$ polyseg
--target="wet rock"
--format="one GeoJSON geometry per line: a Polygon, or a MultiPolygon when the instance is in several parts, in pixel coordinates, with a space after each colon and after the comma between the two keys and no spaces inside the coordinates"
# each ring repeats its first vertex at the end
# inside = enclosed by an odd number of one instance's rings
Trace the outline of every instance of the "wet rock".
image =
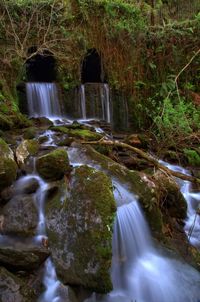
{"type": "Polygon", "coordinates": [[[35,193],[39,186],[38,180],[36,178],[32,177],[27,178],[26,182],[24,179],[26,178],[22,177],[11,186],[4,189],[0,194],[1,200],[4,202],[6,202],[13,198],[15,195],[24,194],[30,194],[35,193]]]}
{"type": "Polygon", "coordinates": [[[36,297],[33,290],[30,287],[17,277],[5,269],[5,268],[1,267],[0,270],[0,302],[32,302],[36,301],[36,297]]]}
{"type": "Polygon", "coordinates": [[[185,219],[187,215],[187,205],[186,201],[181,193],[179,188],[175,181],[171,178],[167,177],[166,175],[161,172],[157,171],[153,176],[154,181],[157,187],[157,189],[159,197],[159,201],[162,206],[162,208],[166,210],[171,217],[177,217],[175,218],[185,219]]]}
{"type": "Polygon", "coordinates": [[[16,179],[17,173],[17,165],[14,159],[14,155],[12,151],[3,139],[0,138],[0,159],[1,157],[0,164],[0,191],[6,187],[12,184],[12,182],[16,179]]]}
{"type": "Polygon", "coordinates": [[[162,214],[160,210],[157,198],[157,194],[155,190],[155,185],[152,180],[149,184],[148,179],[144,174],[137,171],[130,170],[123,166],[115,162],[109,158],[95,151],[92,147],[88,146],[82,146],[74,144],[75,148],[69,148],[69,157],[71,160],[73,162],[91,165],[103,171],[110,176],[128,188],[130,192],[134,193],[138,198],[140,203],[144,210],[152,230],[156,236],[160,237],[160,234],[162,234],[162,214]]]}
{"type": "Polygon", "coordinates": [[[3,208],[0,213],[1,213],[1,219],[2,221],[1,228],[0,232],[3,234],[10,234],[22,236],[27,236],[34,235],[36,231],[38,220],[38,212],[36,207],[35,204],[34,196],[30,195],[19,195],[14,197],[3,207],[3,208]]]}
{"type": "Polygon", "coordinates": [[[34,127],[30,127],[26,129],[25,128],[23,135],[24,139],[27,139],[25,140],[30,139],[34,139],[36,137],[37,129],[34,127]]]}
{"type": "Polygon", "coordinates": [[[46,248],[42,246],[31,245],[24,243],[17,243],[14,245],[1,245],[0,248],[0,264],[1,262],[4,266],[17,270],[26,270],[31,271],[29,270],[37,269],[45,260],[49,255],[49,250],[46,248]]]}
{"type": "Polygon", "coordinates": [[[75,137],[75,138],[84,140],[89,141],[93,141],[98,140],[102,138],[102,135],[96,132],[90,131],[92,130],[84,129],[74,129],[70,127],[66,126],[55,126],[50,128],[52,129],[52,130],[63,133],[67,134],[71,137],[75,137]]]}
{"type": "Polygon", "coordinates": [[[16,151],[16,155],[17,161],[20,166],[23,166],[28,158],[29,157],[34,155],[38,152],[39,148],[39,145],[37,141],[35,140],[25,140],[17,147],[16,151]]]}
{"type": "Polygon", "coordinates": [[[41,177],[48,181],[58,180],[62,178],[65,174],[69,174],[71,170],[69,163],[68,156],[66,150],[62,149],[57,149],[49,153],[38,158],[36,162],[36,168],[41,177]]]}
{"type": "Polygon", "coordinates": [[[34,124],[36,127],[46,127],[54,125],[52,124],[54,123],[47,118],[45,117],[38,117],[36,118],[31,118],[31,120],[34,124]]]}
{"type": "Polygon", "coordinates": [[[60,196],[58,195],[48,202],[46,206],[46,214],[47,232],[49,240],[49,246],[51,250],[52,256],[59,278],[65,283],[75,285],[81,285],[99,292],[109,292],[112,288],[109,271],[111,264],[112,251],[111,247],[112,235],[112,225],[116,208],[112,190],[112,184],[108,177],[102,172],[85,166],[75,169],[70,182],[67,197],[64,202],[60,202],[60,196]]]}
{"type": "Polygon", "coordinates": [[[73,290],[70,286],[66,286],[62,284],[60,284],[60,286],[58,288],[57,293],[60,298],[59,302],[76,302],[78,301],[73,290]]]}

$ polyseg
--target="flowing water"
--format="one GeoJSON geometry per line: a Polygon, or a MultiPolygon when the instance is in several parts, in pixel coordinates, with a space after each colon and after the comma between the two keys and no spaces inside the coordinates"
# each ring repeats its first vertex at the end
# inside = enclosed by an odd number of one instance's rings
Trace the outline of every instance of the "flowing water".
{"type": "Polygon", "coordinates": [[[81,118],[85,120],[87,118],[86,111],[86,103],[85,90],[85,86],[83,83],[80,87],[80,106],[81,118]]]}
{"type": "Polygon", "coordinates": [[[29,116],[32,117],[46,117],[50,119],[55,119],[62,116],[61,111],[58,95],[57,87],[55,83],[27,83],[26,85],[26,89],[28,102],[28,106],[29,116]]]}
{"type": "MultiPolygon", "coordinates": [[[[137,198],[123,185],[117,179],[113,178],[114,196],[118,207],[114,227],[112,247],[112,251],[113,255],[112,260],[111,275],[113,286],[113,291],[109,294],[100,299],[97,295],[92,295],[88,302],[104,301],[115,302],[129,302],[133,301],[142,302],[200,302],[200,274],[191,267],[177,260],[168,258],[158,253],[152,241],[149,229],[138,203],[137,198]]],[[[102,169],[95,161],[91,161],[86,155],[78,153],[75,148],[71,148],[68,153],[70,162],[74,167],[90,163],[91,166],[97,169],[102,169]]]]}
{"type": "MultiPolygon", "coordinates": [[[[178,184],[180,188],[180,190],[184,197],[187,203],[187,218],[185,222],[185,231],[191,244],[198,248],[200,248],[200,215],[197,213],[200,208],[200,192],[192,192],[192,186],[191,182],[182,180],[180,179],[175,179],[178,184]]],[[[183,168],[179,166],[170,164],[163,161],[160,161],[161,163],[170,169],[176,172],[179,172],[186,175],[191,175],[191,174],[188,170],[183,168]]]]}
{"type": "MultiPolygon", "coordinates": [[[[114,194],[118,207],[114,227],[112,247],[113,251],[111,275],[113,286],[113,291],[109,294],[100,299],[101,301],[122,302],[200,302],[200,274],[191,267],[176,260],[167,258],[158,253],[152,241],[149,229],[139,205],[137,198],[123,185],[116,179],[113,178],[114,194]]],[[[29,110],[31,116],[41,116],[52,117],[60,115],[60,109],[51,107],[57,104],[57,94],[54,95],[55,99],[51,101],[54,93],[51,85],[45,84],[30,83],[26,85],[29,102],[29,110]],[[48,104],[45,103],[45,97],[48,104]]],[[[44,283],[46,290],[39,300],[43,302],[59,302],[57,291],[59,284],[52,261],[48,259],[45,265],[44,283]]],[[[45,236],[44,200],[47,188],[47,184],[40,179],[38,175],[34,175],[37,179],[39,183],[39,188],[36,193],[36,197],[39,213],[38,231],[37,236],[45,236]]],[[[189,212],[188,219],[195,213],[194,206],[195,200],[198,200],[199,195],[195,193],[188,194],[190,183],[184,182],[181,186],[181,190],[184,196],[188,196],[189,212]]],[[[102,113],[102,117],[110,122],[110,108],[108,87],[104,85],[104,91],[101,99],[102,113]]],[[[99,164],[94,164],[87,159],[79,158],[76,161],[77,155],[69,151],[70,162],[75,166],[88,163],[98,169],[100,168],[99,164]]],[[[82,95],[81,106],[82,118],[86,117],[85,91],[82,86],[82,95]]],[[[90,300],[98,300],[94,294],[90,300]]],[[[50,139],[51,144],[54,142],[50,139]]],[[[199,238],[194,237],[199,241],[199,238]]]]}
{"type": "MultiPolygon", "coordinates": [[[[98,119],[106,121],[107,123],[111,123],[111,111],[110,98],[109,85],[104,83],[100,87],[100,110],[101,114],[99,114],[95,108],[95,103],[89,105],[92,107],[92,115],[95,115],[91,117],[91,113],[89,114],[90,118],[94,118],[98,117],[98,119]]],[[[80,110],[79,108],[81,119],[85,120],[88,119],[87,109],[87,102],[86,97],[85,86],[83,83],[80,87],[80,110]]]]}

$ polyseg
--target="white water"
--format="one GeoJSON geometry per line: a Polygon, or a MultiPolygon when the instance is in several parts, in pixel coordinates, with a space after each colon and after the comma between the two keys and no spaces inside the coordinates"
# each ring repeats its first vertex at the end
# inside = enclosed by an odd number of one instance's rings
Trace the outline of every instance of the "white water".
{"type": "Polygon", "coordinates": [[[109,123],[111,122],[111,118],[110,105],[110,100],[109,85],[104,83],[101,89],[101,99],[102,115],[102,119],[108,122],[109,123]]]}
{"type": "MultiPolygon", "coordinates": [[[[112,256],[111,278],[113,285],[113,291],[102,298],[99,298],[94,295],[86,301],[91,302],[101,301],[118,302],[129,302],[133,301],[140,302],[200,302],[200,274],[190,266],[173,259],[166,258],[157,252],[152,241],[149,229],[138,203],[136,196],[132,194],[129,190],[116,179],[112,179],[114,190],[114,196],[118,207],[114,227],[112,247],[113,258],[112,256]]],[[[76,166],[90,163],[94,168],[101,169],[96,163],[89,160],[83,153],[81,157],[73,148],[69,152],[70,163],[76,166]]]]}
{"type": "MultiPolygon", "coordinates": [[[[104,83],[100,88],[100,93],[101,109],[102,115],[98,118],[104,120],[109,123],[111,122],[110,96],[109,89],[109,85],[104,83]]],[[[85,89],[85,85],[83,83],[80,87],[80,109],[81,119],[86,120],[87,118],[86,99],[85,89]]],[[[96,117],[97,116],[92,117],[95,119],[96,117]]]]}
{"type": "MultiPolygon", "coordinates": [[[[187,203],[187,218],[185,222],[185,231],[191,244],[199,248],[200,248],[200,215],[197,214],[197,210],[200,209],[200,192],[194,193],[192,191],[192,186],[191,182],[182,180],[180,179],[176,179],[177,182],[180,188],[180,190],[184,197],[187,203]]],[[[160,161],[161,163],[170,169],[176,172],[179,172],[186,175],[191,175],[191,174],[188,170],[183,168],[179,166],[170,164],[163,161],[160,161]]]]}
{"type": "MultiPolygon", "coordinates": [[[[38,223],[36,236],[33,238],[33,242],[42,244],[44,239],[45,241],[47,238],[45,223],[45,209],[44,211],[46,194],[48,188],[48,184],[34,171],[34,173],[29,175],[23,176],[14,184],[16,188],[18,193],[23,193],[23,189],[26,185],[31,179],[37,179],[39,186],[35,194],[35,201],[38,211],[39,216],[38,219],[38,223]]],[[[57,278],[54,266],[52,261],[49,257],[45,262],[44,273],[44,278],[43,282],[45,287],[45,292],[39,298],[39,302],[59,302],[60,298],[57,293],[58,287],[59,289],[60,283],[57,278]]]]}
{"type": "Polygon", "coordinates": [[[57,87],[55,83],[27,83],[26,85],[26,89],[28,101],[28,105],[29,115],[31,117],[46,117],[50,119],[55,119],[59,117],[61,117],[61,110],[59,102],[57,87]]]}
{"type": "Polygon", "coordinates": [[[80,87],[80,104],[81,118],[85,120],[87,118],[86,111],[86,102],[85,91],[85,87],[83,83],[80,87]]]}

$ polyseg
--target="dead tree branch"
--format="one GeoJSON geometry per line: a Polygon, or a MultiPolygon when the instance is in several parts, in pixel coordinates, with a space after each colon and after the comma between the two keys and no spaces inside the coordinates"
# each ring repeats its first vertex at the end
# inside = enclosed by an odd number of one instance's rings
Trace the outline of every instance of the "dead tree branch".
{"type": "Polygon", "coordinates": [[[168,168],[164,166],[157,160],[149,154],[135,147],[133,147],[125,143],[119,142],[120,141],[115,141],[100,139],[102,140],[90,142],[83,141],[82,144],[86,144],[93,145],[91,144],[98,145],[104,145],[118,147],[124,148],[130,150],[154,165],[156,168],[161,170],[165,172],[169,175],[179,178],[185,181],[189,181],[191,182],[200,184],[200,179],[195,177],[183,174],[182,173],[173,171],[168,168]]]}

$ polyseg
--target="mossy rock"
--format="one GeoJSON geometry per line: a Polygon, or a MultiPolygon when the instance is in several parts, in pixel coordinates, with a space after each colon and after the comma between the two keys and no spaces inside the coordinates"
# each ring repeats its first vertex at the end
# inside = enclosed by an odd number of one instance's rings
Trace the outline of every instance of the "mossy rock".
{"type": "Polygon", "coordinates": [[[52,181],[61,179],[65,174],[69,174],[71,170],[69,163],[67,151],[63,149],[57,149],[53,151],[36,159],[36,168],[38,172],[41,177],[48,181],[52,181]]]}
{"type": "Polygon", "coordinates": [[[36,231],[38,223],[38,211],[32,194],[27,195],[17,195],[12,198],[3,208],[0,212],[2,221],[2,224],[0,233],[3,234],[19,236],[31,236],[36,235],[36,231]]]}
{"type": "Polygon", "coordinates": [[[167,211],[170,216],[184,220],[187,216],[187,203],[180,191],[180,190],[176,182],[171,178],[167,177],[164,173],[158,171],[153,175],[153,179],[156,185],[159,198],[159,202],[161,207],[165,212],[167,211]]]}
{"type": "Polygon", "coordinates": [[[100,293],[105,293],[112,290],[112,285],[109,271],[111,266],[112,252],[112,226],[116,210],[115,202],[112,190],[112,184],[109,178],[102,172],[86,166],[82,166],[75,169],[69,185],[69,193],[64,195],[69,197],[63,202],[59,200],[61,195],[58,193],[57,198],[54,196],[46,205],[46,216],[47,232],[52,256],[59,278],[65,283],[73,285],[80,285],[100,293]]]}
{"type": "Polygon", "coordinates": [[[16,152],[17,161],[19,165],[23,165],[30,156],[35,156],[39,149],[39,145],[37,141],[38,140],[23,140],[20,145],[17,147],[16,152]]]}
{"type": "Polygon", "coordinates": [[[0,302],[10,301],[21,302],[32,302],[36,301],[36,297],[34,293],[34,291],[30,286],[26,284],[19,278],[4,268],[0,266],[0,302]]]}
{"type": "Polygon", "coordinates": [[[30,127],[26,129],[25,128],[23,135],[24,139],[34,139],[36,136],[37,130],[38,129],[34,127],[30,127]]]}
{"type": "Polygon", "coordinates": [[[0,113],[0,129],[3,130],[8,130],[12,129],[12,128],[14,125],[13,121],[6,115],[0,113]]]}
{"type": "Polygon", "coordinates": [[[12,184],[12,182],[16,179],[17,173],[17,165],[14,159],[14,155],[12,151],[3,139],[0,138],[0,159],[1,157],[0,164],[0,191],[6,187],[12,184]]]}
{"type": "Polygon", "coordinates": [[[51,131],[52,130],[63,133],[67,134],[72,137],[74,137],[78,139],[89,141],[94,141],[98,140],[102,138],[102,135],[98,133],[91,131],[87,129],[75,129],[65,126],[53,126],[55,127],[51,127],[51,131]]]}
{"type": "Polygon", "coordinates": [[[123,166],[115,162],[109,158],[97,152],[90,146],[82,146],[76,143],[76,147],[70,149],[70,156],[71,160],[79,163],[86,164],[94,166],[103,171],[108,175],[120,182],[123,185],[128,188],[129,191],[137,195],[139,201],[146,215],[148,221],[153,232],[155,236],[160,237],[162,233],[162,214],[160,210],[157,195],[153,181],[149,181],[147,177],[142,173],[136,171],[130,170],[123,166]]]}

